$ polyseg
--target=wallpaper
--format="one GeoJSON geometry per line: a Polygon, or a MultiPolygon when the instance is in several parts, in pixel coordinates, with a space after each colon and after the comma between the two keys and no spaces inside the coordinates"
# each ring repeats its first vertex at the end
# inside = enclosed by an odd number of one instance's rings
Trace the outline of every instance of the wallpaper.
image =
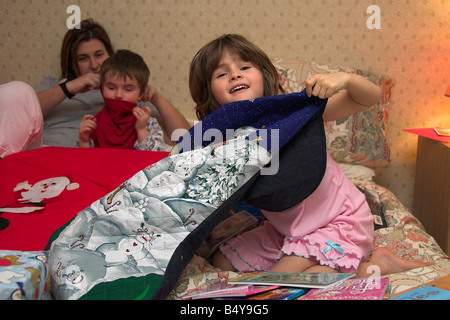
{"type": "Polygon", "coordinates": [[[387,168],[378,169],[376,181],[394,192],[407,207],[412,210],[417,140],[417,136],[401,129],[438,126],[450,127],[449,107],[450,101],[444,94],[450,83],[450,0],[382,0],[376,1],[356,0],[126,0],[1,0],[0,8],[0,83],[19,79],[35,86],[47,75],[59,77],[59,53],[63,36],[74,19],[91,17],[103,25],[110,35],[115,49],[126,48],[141,53],[151,69],[151,82],[188,118],[195,119],[195,113],[188,89],[188,72],[190,61],[201,46],[222,33],[240,33],[255,42],[273,58],[298,59],[371,71],[395,80],[387,131],[388,140],[392,149],[392,164],[387,168]]]}

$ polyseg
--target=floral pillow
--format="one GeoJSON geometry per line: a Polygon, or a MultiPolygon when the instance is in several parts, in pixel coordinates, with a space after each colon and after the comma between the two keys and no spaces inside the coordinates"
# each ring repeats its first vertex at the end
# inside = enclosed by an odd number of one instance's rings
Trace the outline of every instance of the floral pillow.
{"type": "Polygon", "coordinates": [[[296,61],[285,61],[279,58],[274,60],[274,64],[280,75],[281,84],[287,93],[296,92],[303,90],[305,81],[316,74],[322,73],[339,72],[352,72],[363,76],[379,86],[382,90],[382,96],[379,102],[372,108],[347,117],[338,121],[333,121],[325,123],[325,130],[327,141],[327,148],[330,154],[336,162],[361,165],[369,167],[385,167],[389,165],[391,160],[390,149],[385,137],[385,132],[387,121],[390,102],[391,92],[394,82],[390,79],[377,76],[370,72],[344,68],[327,65],[320,65],[314,62],[296,61]]]}

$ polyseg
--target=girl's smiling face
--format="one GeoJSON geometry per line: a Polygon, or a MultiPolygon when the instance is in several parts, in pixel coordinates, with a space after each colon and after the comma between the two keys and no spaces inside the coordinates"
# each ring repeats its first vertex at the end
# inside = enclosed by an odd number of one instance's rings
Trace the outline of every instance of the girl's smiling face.
{"type": "Polygon", "coordinates": [[[212,75],[211,84],[212,92],[215,98],[220,105],[236,101],[247,100],[263,97],[264,92],[263,83],[263,77],[261,72],[255,65],[250,62],[243,61],[238,55],[230,55],[230,52],[225,52],[212,75]]]}

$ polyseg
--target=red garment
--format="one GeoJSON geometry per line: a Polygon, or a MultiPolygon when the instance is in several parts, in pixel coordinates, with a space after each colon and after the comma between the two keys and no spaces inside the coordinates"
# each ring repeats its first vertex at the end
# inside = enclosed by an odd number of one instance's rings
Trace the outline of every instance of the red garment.
{"type": "Polygon", "coordinates": [[[137,104],[118,99],[109,99],[104,97],[105,105],[95,116],[97,128],[92,131],[90,136],[93,140],[95,147],[100,148],[133,149],[134,149],[134,145],[137,140],[137,133],[135,128],[136,118],[133,114],[132,111],[137,104]]]}
{"type": "Polygon", "coordinates": [[[167,156],[167,152],[88,148],[43,147],[43,148],[12,154],[0,160],[0,250],[40,251],[44,249],[51,235],[58,229],[67,223],[79,212],[108,193],[118,188],[136,173],[167,156]]]}

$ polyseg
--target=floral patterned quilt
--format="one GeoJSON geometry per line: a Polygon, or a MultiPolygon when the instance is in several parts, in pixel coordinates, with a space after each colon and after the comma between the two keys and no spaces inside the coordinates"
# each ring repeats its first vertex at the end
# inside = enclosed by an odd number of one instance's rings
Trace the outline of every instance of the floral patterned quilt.
{"type": "MultiPolygon", "coordinates": [[[[301,173],[307,171],[300,164],[306,165],[310,171],[315,172],[314,179],[305,179],[304,190],[312,192],[317,187],[312,183],[320,183],[325,166],[310,170],[318,162],[325,162],[325,140],[321,115],[326,101],[311,97],[303,92],[231,103],[222,107],[199,123],[186,134],[186,141],[196,143],[197,128],[211,128],[215,134],[220,127],[226,135],[227,139],[194,149],[187,148],[180,142],[178,146],[183,152],[170,156],[150,165],[83,210],[62,230],[56,231],[51,244],[49,265],[53,293],[56,299],[162,299],[167,297],[183,270],[203,240],[222,219],[224,214],[250,190],[256,198],[266,194],[253,192],[262,184],[264,191],[267,184],[259,183],[264,168],[273,163],[279,151],[280,169],[270,177],[277,177],[287,168],[283,164],[287,154],[295,154],[295,172],[301,173]],[[323,135],[322,144],[315,143],[303,148],[303,155],[298,155],[298,150],[290,147],[306,139],[312,128],[314,136],[323,135]],[[322,154],[321,161],[317,161],[309,155],[322,154]],[[236,117],[231,109],[244,114],[236,117]],[[279,138],[272,141],[274,135],[279,138]]],[[[289,171],[290,180],[301,182],[289,171]]]]}

